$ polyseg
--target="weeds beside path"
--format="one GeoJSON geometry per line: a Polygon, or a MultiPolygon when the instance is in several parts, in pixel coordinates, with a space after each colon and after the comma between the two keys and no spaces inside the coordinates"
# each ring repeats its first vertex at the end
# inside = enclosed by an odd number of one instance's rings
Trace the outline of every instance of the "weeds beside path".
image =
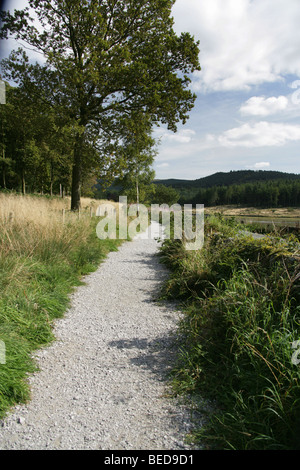
{"type": "Polygon", "coordinates": [[[96,269],[109,251],[118,249],[118,241],[100,241],[96,236],[95,227],[98,219],[82,215],[80,220],[76,214],[65,215],[63,209],[67,203],[58,198],[47,199],[39,197],[0,194],[0,341],[5,347],[5,363],[0,364],[0,418],[14,404],[26,401],[31,394],[26,379],[28,373],[35,370],[35,364],[31,357],[33,351],[53,340],[53,323],[56,318],[62,317],[69,304],[69,295],[76,286],[80,285],[82,276],[96,269]]]}
{"type": "Polygon", "coordinates": [[[84,278],[85,284],[78,287],[72,295],[70,308],[64,317],[56,322],[55,334],[57,341],[38,352],[37,359],[41,370],[32,376],[32,400],[26,405],[20,406],[5,420],[0,428],[0,449],[58,449],[151,450],[184,450],[193,448],[183,440],[192,427],[190,409],[167,395],[169,382],[168,374],[173,366],[177,349],[173,347],[173,333],[177,327],[179,313],[173,303],[157,303],[157,294],[168,273],[159,261],[157,241],[139,238],[131,242],[122,243],[117,252],[110,253],[99,269],[84,278]]]}
{"type": "Polygon", "coordinates": [[[244,450],[263,450],[276,449],[295,450],[300,448],[300,365],[298,360],[300,340],[300,302],[299,241],[293,236],[280,237],[272,235],[257,239],[241,234],[241,226],[235,225],[234,220],[225,220],[220,217],[211,217],[206,220],[205,228],[206,234],[204,248],[197,252],[187,252],[180,240],[166,241],[161,250],[161,258],[173,272],[164,287],[165,298],[175,298],[181,301],[185,314],[179,327],[182,354],[173,372],[173,384],[178,393],[199,393],[218,402],[218,411],[212,418],[209,426],[195,434],[195,439],[208,444],[210,448],[244,450]]]}

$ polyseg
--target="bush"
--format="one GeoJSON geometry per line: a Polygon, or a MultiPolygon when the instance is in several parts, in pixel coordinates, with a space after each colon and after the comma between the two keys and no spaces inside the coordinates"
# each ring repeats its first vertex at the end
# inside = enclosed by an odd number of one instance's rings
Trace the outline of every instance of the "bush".
{"type": "Polygon", "coordinates": [[[180,324],[181,356],[173,373],[174,390],[178,393],[200,393],[217,401],[217,411],[212,415],[209,426],[195,434],[195,439],[209,444],[210,448],[227,449],[300,449],[300,390],[299,385],[300,373],[299,366],[292,363],[292,343],[300,339],[299,313],[300,287],[299,259],[296,255],[298,247],[294,237],[283,239],[268,237],[258,240],[240,233],[238,228],[229,234],[226,222],[223,231],[219,221],[213,228],[207,224],[205,247],[197,253],[188,252],[182,253],[182,248],[172,242],[164,245],[161,251],[165,259],[180,259],[180,263],[169,260],[168,264],[173,272],[164,287],[164,295],[181,298],[185,314],[180,324]]]}

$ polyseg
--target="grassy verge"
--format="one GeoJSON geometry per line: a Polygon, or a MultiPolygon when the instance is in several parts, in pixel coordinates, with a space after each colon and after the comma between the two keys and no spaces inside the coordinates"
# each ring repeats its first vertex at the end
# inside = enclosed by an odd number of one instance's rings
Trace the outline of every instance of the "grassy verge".
{"type": "Polygon", "coordinates": [[[194,434],[193,438],[206,445],[210,449],[260,450],[279,449],[300,449],[300,367],[296,343],[300,338],[300,296],[299,241],[293,236],[280,237],[268,236],[258,239],[241,234],[239,226],[235,226],[234,220],[224,220],[220,217],[210,217],[205,224],[205,245],[201,251],[186,251],[181,241],[166,240],[161,250],[161,258],[171,269],[172,273],[163,290],[165,296],[179,299],[185,312],[179,328],[179,339],[181,343],[181,354],[172,375],[175,393],[200,394],[213,400],[218,405],[209,420],[209,424],[194,434]]]}
{"type": "Polygon", "coordinates": [[[81,213],[80,218],[75,214],[62,212],[66,204],[63,200],[7,195],[0,194],[0,360],[0,417],[4,416],[11,406],[17,403],[24,402],[30,398],[30,391],[26,379],[29,373],[35,370],[36,365],[32,359],[32,351],[53,341],[53,323],[55,319],[62,317],[69,304],[69,295],[75,287],[81,283],[82,276],[95,270],[110,250],[117,250],[120,241],[116,240],[99,240],[96,235],[96,225],[99,219],[91,216],[90,210],[81,213]]]}

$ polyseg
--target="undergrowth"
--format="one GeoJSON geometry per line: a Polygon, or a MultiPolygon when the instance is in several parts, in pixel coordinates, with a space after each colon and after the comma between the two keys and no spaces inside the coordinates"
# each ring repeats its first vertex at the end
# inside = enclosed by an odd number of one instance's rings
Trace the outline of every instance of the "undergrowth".
{"type": "Polygon", "coordinates": [[[263,450],[300,450],[300,366],[294,346],[300,338],[300,290],[299,247],[298,240],[293,236],[287,236],[283,239],[271,234],[260,239],[244,234],[234,220],[227,221],[219,217],[211,217],[205,221],[205,245],[200,251],[187,251],[180,240],[166,240],[161,249],[160,258],[171,268],[171,274],[163,289],[163,296],[179,299],[184,313],[178,332],[181,354],[172,373],[174,393],[199,394],[212,400],[216,406],[206,425],[194,433],[193,439],[210,449],[263,450]]]}
{"type": "Polygon", "coordinates": [[[55,319],[62,317],[69,305],[70,294],[74,288],[82,283],[82,276],[96,270],[109,251],[116,250],[120,242],[116,240],[99,240],[96,235],[96,226],[99,218],[82,215],[80,220],[76,214],[69,214],[63,224],[61,212],[51,208],[53,201],[40,198],[1,195],[0,237],[0,343],[1,349],[0,360],[0,417],[3,418],[12,405],[25,402],[31,397],[27,379],[29,374],[37,369],[33,357],[33,351],[49,343],[54,339],[53,328],[55,319]],[[9,218],[11,207],[14,207],[14,218],[9,218]]]}

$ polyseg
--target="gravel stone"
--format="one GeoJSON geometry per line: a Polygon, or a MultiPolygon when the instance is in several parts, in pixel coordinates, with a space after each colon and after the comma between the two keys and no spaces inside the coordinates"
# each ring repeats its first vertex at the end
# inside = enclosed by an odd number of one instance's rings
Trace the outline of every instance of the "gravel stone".
{"type": "MultiPolygon", "coordinates": [[[[71,305],[64,317],[55,323],[54,332],[56,339],[51,345],[38,351],[34,357],[40,370],[28,377],[32,393],[30,402],[24,405],[17,405],[1,423],[0,432],[0,450],[49,449],[160,450],[193,449],[185,441],[186,435],[192,430],[195,423],[188,405],[168,396],[168,374],[175,359],[176,351],[172,334],[176,329],[180,313],[172,302],[156,302],[157,293],[168,273],[157,257],[159,242],[154,238],[158,233],[159,225],[152,222],[152,238],[138,235],[133,241],[123,243],[117,252],[111,252],[98,270],[83,279],[85,284],[78,287],[71,296],[71,305]]],[[[201,424],[202,416],[197,416],[197,426],[201,424]]]]}

